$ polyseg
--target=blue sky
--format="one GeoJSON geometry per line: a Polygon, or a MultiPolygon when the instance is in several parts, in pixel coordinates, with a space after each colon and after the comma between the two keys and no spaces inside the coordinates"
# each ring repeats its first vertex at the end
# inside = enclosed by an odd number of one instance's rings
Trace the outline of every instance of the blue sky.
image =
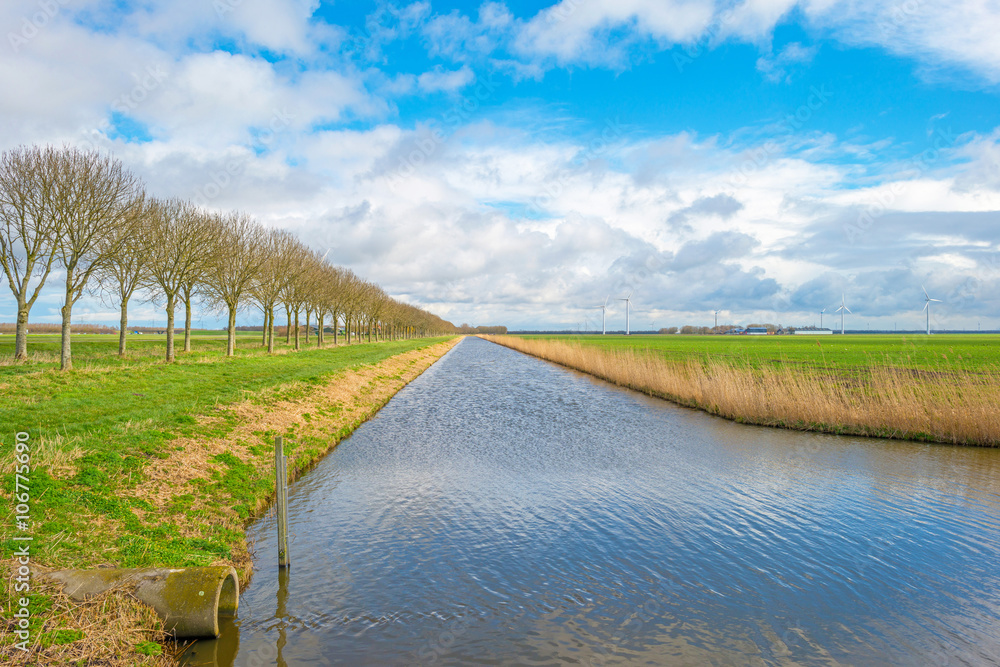
{"type": "MultiPolygon", "coordinates": [[[[211,208],[248,210],[268,225],[285,227],[394,294],[455,321],[526,328],[597,327],[603,299],[631,291],[642,327],[709,323],[721,308],[720,322],[812,324],[846,294],[857,328],[920,328],[923,285],[943,302],[934,315],[937,327],[1000,327],[1000,130],[996,112],[1000,82],[1000,9],[982,2],[785,0],[563,0],[559,2],[316,2],[312,0],[151,0],[132,2],[14,0],[1,7],[0,86],[15,93],[0,101],[0,148],[35,142],[68,142],[112,151],[143,177],[156,195],[190,197],[211,208]]],[[[77,309],[87,321],[116,322],[116,312],[95,296],[77,309]]],[[[33,319],[58,320],[55,289],[33,310],[33,319]]],[[[161,318],[155,303],[135,303],[139,321],[161,318]]],[[[12,299],[3,297],[0,319],[12,318],[12,299]]],[[[620,328],[624,313],[616,306],[608,322],[620,328]]]]}

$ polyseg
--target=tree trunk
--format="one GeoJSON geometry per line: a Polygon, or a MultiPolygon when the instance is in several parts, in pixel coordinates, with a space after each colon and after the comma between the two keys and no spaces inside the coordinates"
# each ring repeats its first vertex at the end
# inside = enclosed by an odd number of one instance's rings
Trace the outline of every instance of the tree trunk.
{"type": "Polygon", "coordinates": [[[264,310],[264,318],[262,330],[262,338],[261,345],[266,347],[268,339],[268,326],[269,314],[266,308],[264,310]]]}
{"type": "Polygon", "coordinates": [[[318,314],[318,320],[317,343],[317,348],[322,348],[324,341],[324,324],[325,314],[322,310],[318,314]]]}
{"type": "Polygon", "coordinates": [[[192,309],[191,304],[192,298],[186,294],[184,298],[185,308],[184,348],[184,352],[191,352],[192,309]]]}
{"type": "Polygon", "coordinates": [[[128,325],[127,308],[128,300],[123,298],[120,311],[120,326],[118,357],[124,357],[126,352],[126,341],[128,325]]]}
{"type": "Polygon", "coordinates": [[[338,332],[339,326],[338,321],[339,317],[335,312],[332,319],[332,324],[334,339],[334,345],[336,346],[338,343],[338,332]]]}
{"type": "Polygon", "coordinates": [[[176,295],[168,295],[166,306],[167,325],[166,334],[166,362],[170,363],[175,360],[174,334],[176,295]]]}
{"type": "Polygon", "coordinates": [[[305,339],[304,343],[307,347],[309,344],[309,336],[310,332],[309,329],[310,327],[311,309],[306,309],[305,312],[306,316],[305,325],[305,339]]]}
{"type": "Polygon", "coordinates": [[[300,348],[300,342],[299,319],[299,310],[297,309],[295,310],[294,323],[295,330],[294,335],[294,348],[297,352],[300,348]]]}
{"type": "Polygon", "coordinates": [[[286,344],[291,344],[292,322],[292,318],[291,311],[290,307],[286,305],[286,317],[287,321],[286,332],[286,344]]]}
{"type": "Polygon", "coordinates": [[[65,305],[61,309],[62,315],[60,371],[67,371],[72,369],[71,348],[71,315],[73,303],[72,303],[70,291],[67,290],[65,305]]]}
{"type": "Polygon", "coordinates": [[[266,333],[268,354],[274,352],[274,306],[268,306],[268,324],[266,333]]]}
{"type": "Polygon", "coordinates": [[[28,316],[29,312],[26,304],[19,301],[16,325],[15,344],[14,358],[18,360],[27,360],[27,348],[28,316]]]}
{"type": "Polygon", "coordinates": [[[227,349],[226,356],[234,356],[235,352],[236,320],[236,309],[235,305],[229,305],[228,329],[227,342],[227,349]]]}

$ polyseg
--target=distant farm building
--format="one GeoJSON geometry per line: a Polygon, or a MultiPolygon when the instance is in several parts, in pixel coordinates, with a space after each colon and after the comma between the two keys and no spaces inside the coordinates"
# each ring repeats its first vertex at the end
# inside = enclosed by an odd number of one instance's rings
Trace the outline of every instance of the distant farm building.
{"type": "Polygon", "coordinates": [[[766,327],[746,327],[742,333],[745,335],[767,335],[768,331],[766,327]]]}
{"type": "Polygon", "coordinates": [[[834,332],[829,329],[796,329],[793,334],[800,335],[830,335],[834,332]]]}

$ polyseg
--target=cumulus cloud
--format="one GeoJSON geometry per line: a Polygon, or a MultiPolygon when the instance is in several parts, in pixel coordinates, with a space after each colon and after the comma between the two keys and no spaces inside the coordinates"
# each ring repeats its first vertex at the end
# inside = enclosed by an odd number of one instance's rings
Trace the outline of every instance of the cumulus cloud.
{"type": "Polygon", "coordinates": [[[804,4],[805,13],[817,27],[828,30],[843,42],[854,45],[875,45],[897,54],[916,58],[930,75],[941,68],[961,68],[993,84],[1000,82],[1000,42],[994,37],[1000,26],[1000,8],[994,3],[966,0],[951,2],[940,0],[909,0],[895,3],[848,2],[844,3],[808,2],[804,4]]]}
{"type": "Polygon", "coordinates": [[[629,48],[637,42],[650,40],[663,44],[675,44],[694,40],[706,29],[712,17],[712,7],[706,3],[682,0],[564,0],[544,10],[522,26],[514,45],[515,52],[529,56],[551,59],[560,64],[579,63],[606,66],[621,66],[629,48]]]}
{"type": "Polygon", "coordinates": [[[783,80],[790,65],[806,62],[812,57],[809,49],[795,44],[775,56],[766,55],[776,26],[798,11],[812,31],[850,45],[876,46],[896,54],[916,59],[929,77],[939,71],[960,69],[992,84],[1000,82],[1000,42],[994,38],[1000,27],[1000,6],[978,0],[912,0],[894,3],[836,2],[829,0],[745,0],[733,7],[680,0],[563,0],[519,25],[510,50],[528,62],[548,61],[562,66],[575,64],[619,68],[627,66],[629,52],[639,44],[664,49],[676,45],[707,41],[714,45],[729,39],[762,45],[765,54],[757,64],[765,76],[783,80]]]}
{"type": "MultiPolygon", "coordinates": [[[[405,95],[459,92],[478,103],[490,95],[486,74],[494,68],[518,78],[542,78],[556,65],[626,67],[633,52],[715,37],[753,42],[763,54],[756,65],[765,78],[784,82],[815,55],[815,47],[794,43],[772,52],[768,36],[794,10],[807,17],[808,28],[852,44],[876,44],[934,66],[959,65],[990,79],[996,48],[982,36],[996,21],[987,5],[969,6],[976,25],[961,45],[958,19],[930,0],[919,3],[920,22],[860,3],[745,1],[725,17],[702,2],[635,0],[564,0],[521,20],[499,2],[483,3],[474,16],[455,12],[437,16],[428,2],[379,6],[362,29],[339,28],[315,19],[313,1],[248,0],[220,16],[209,3],[181,0],[181,4],[150,1],[127,13],[107,11],[107,3],[80,3],[51,20],[18,49],[0,52],[0,87],[17,93],[0,97],[0,146],[31,141],[85,140],[114,151],[164,196],[190,197],[211,208],[245,208],[272,226],[288,228],[393,293],[450,318],[557,328],[595,316],[592,306],[631,290],[642,318],[689,318],[722,307],[744,321],[779,313],[804,319],[848,293],[859,316],[909,312],[921,282],[945,299],[940,316],[960,317],[959,302],[1000,311],[1000,252],[995,231],[1000,220],[1000,137],[997,132],[951,138],[935,159],[922,165],[885,163],[878,178],[857,179],[854,161],[886,150],[888,140],[855,146],[833,136],[779,129],[756,141],[748,131],[712,136],[658,130],[633,136],[619,127],[601,128],[606,136],[535,135],[515,118],[477,115],[462,108],[406,127],[393,116],[394,104],[405,95]],[[432,61],[406,74],[384,67],[386,45],[409,37],[422,42],[432,61]],[[940,35],[922,33],[940,16],[940,35]],[[222,51],[215,40],[238,44],[222,51]],[[469,92],[482,84],[484,97],[469,92]]],[[[16,0],[0,6],[0,20],[15,27],[37,4],[16,0]]]]}
{"type": "Polygon", "coordinates": [[[668,219],[670,226],[690,228],[686,224],[690,219],[702,216],[716,216],[723,219],[728,219],[744,208],[743,204],[725,193],[707,197],[699,197],[690,205],[671,214],[668,219]]]}

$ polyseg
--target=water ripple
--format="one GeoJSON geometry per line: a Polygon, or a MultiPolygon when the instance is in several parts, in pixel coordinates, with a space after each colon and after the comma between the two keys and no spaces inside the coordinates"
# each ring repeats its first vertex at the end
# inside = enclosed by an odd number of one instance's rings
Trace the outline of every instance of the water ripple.
{"type": "Polygon", "coordinates": [[[276,577],[273,514],[254,525],[259,570],[245,594],[240,618],[219,642],[201,644],[202,664],[258,664],[263,654],[280,664],[444,664],[988,665],[1000,655],[1000,452],[780,431],[734,424],[616,388],[476,339],[466,340],[416,380],[291,490],[292,570],[286,581],[276,577]]]}

